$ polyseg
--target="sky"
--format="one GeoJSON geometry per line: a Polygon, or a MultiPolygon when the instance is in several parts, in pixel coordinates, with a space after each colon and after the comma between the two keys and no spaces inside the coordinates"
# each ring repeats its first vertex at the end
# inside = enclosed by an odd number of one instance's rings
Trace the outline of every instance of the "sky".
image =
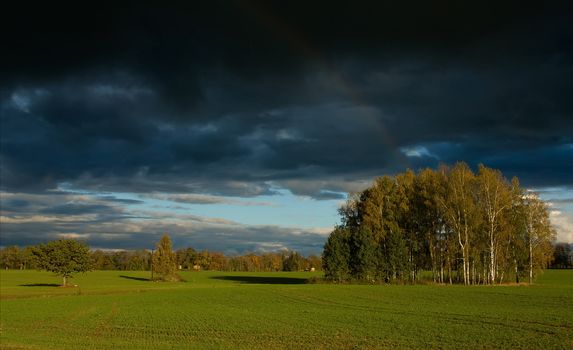
{"type": "Polygon", "coordinates": [[[235,254],[291,249],[307,254],[320,254],[328,234],[339,221],[337,209],[349,194],[364,189],[378,176],[464,161],[475,169],[479,163],[501,170],[508,179],[517,175],[523,187],[536,191],[548,202],[558,241],[573,243],[573,46],[572,5],[566,1],[529,3],[521,1],[197,1],[90,1],[78,3],[50,2],[4,5],[0,27],[0,245],[31,245],[63,237],[79,239],[101,249],[151,249],[163,233],[169,233],[176,248],[189,247],[235,254]]]}

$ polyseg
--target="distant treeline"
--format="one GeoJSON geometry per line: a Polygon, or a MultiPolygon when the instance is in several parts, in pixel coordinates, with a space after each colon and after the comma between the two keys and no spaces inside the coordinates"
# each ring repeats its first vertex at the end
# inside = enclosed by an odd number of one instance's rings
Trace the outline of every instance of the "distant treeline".
{"type": "Polygon", "coordinates": [[[555,234],[549,222],[548,207],[536,195],[521,188],[516,177],[510,182],[497,170],[481,166],[475,174],[466,163],[457,163],[454,167],[441,166],[438,170],[426,169],[416,173],[409,171],[392,177],[386,176],[377,178],[371,187],[351,197],[340,210],[342,224],[329,235],[323,254],[323,264],[326,277],[333,280],[359,280],[371,282],[414,282],[419,279],[419,270],[431,271],[433,281],[443,283],[489,284],[533,279],[537,271],[546,267],[554,260],[558,267],[571,267],[570,251],[562,252],[569,245],[559,246],[559,257],[555,256],[552,244],[555,234]],[[562,254],[569,254],[569,260],[562,258],[562,254]]]}
{"type": "Polygon", "coordinates": [[[573,268],[573,244],[565,243],[558,243],[554,245],[554,249],[553,260],[550,265],[550,268],[559,269],[569,269],[573,268]]]}
{"type": "MultiPolygon", "coordinates": [[[[257,272],[288,271],[321,270],[321,258],[313,255],[305,257],[296,252],[273,252],[258,254],[249,254],[238,256],[227,256],[220,252],[198,251],[192,248],[175,250],[178,267],[183,270],[247,271],[257,272]]],[[[151,251],[146,250],[118,251],[108,251],[96,250],[90,252],[94,270],[140,270],[149,271],[151,267],[151,251]]],[[[0,249],[0,266],[4,269],[37,269],[36,263],[32,254],[33,246],[21,248],[15,245],[0,249]]]]}

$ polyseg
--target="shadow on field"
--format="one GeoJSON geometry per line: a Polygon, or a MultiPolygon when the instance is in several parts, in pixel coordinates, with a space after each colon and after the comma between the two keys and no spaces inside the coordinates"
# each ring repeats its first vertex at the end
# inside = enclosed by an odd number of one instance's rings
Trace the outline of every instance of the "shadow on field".
{"type": "Polygon", "coordinates": [[[31,287],[59,287],[62,285],[58,284],[52,284],[42,283],[39,283],[35,284],[22,284],[18,286],[31,287]]]}
{"type": "Polygon", "coordinates": [[[241,283],[258,284],[303,284],[308,280],[304,278],[278,277],[273,277],[251,276],[215,276],[209,278],[228,281],[232,281],[241,283]]]}
{"type": "Polygon", "coordinates": [[[140,281],[150,281],[150,279],[148,278],[135,277],[131,276],[121,275],[119,277],[127,279],[135,280],[140,281]]]}

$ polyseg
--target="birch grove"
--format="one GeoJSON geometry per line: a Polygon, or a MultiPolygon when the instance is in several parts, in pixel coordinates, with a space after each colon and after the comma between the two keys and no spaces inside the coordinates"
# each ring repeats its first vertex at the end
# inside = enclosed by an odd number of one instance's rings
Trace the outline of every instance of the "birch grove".
{"type": "Polygon", "coordinates": [[[438,170],[424,169],[415,174],[411,171],[391,177],[387,176],[376,179],[371,187],[350,197],[346,204],[339,209],[342,223],[329,238],[323,256],[323,265],[327,278],[363,280],[367,278],[370,282],[417,281],[421,270],[430,271],[433,281],[441,283],[494,284],[527,279],[532,284],[536,274],[550,263],[552,255],[551,243],[556,235],[550,224],[547,205],[535,194],[521,187],[517,178],[509,182],[500,171],[480,165],[476,174],[467,164],[460,162],[450,167],[442,165],[438,170]]]}

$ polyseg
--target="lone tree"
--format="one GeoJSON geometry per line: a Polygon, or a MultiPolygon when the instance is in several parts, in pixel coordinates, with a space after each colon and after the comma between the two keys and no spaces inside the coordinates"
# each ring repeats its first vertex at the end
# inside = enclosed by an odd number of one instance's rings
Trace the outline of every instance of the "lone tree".
{"type": "Polygon", "coordinates": [[[157,280],[168,281],[176,281],[180,279],[176,273],[177,269],[177,259],[175,254],[172,249],[172,244],[169,237],[166,233],[156,245],[156,250],[153,254],[152,261],[152,271],[158,275],[157,280]]]}
{"type": "Polygon", "coordinates": [[[67,286],[67,280],[72,277],[72,273],[85,272],[92,270],[92,264],[89,249],[87,245],[70,239],[61,239],[63,240],[52,241],[46,244],[41,244],[35,247],[32,252],[37,264],[37,268],[41,270],[46,270],[55,273],[63,278],[63,287],[67,286]]]}

